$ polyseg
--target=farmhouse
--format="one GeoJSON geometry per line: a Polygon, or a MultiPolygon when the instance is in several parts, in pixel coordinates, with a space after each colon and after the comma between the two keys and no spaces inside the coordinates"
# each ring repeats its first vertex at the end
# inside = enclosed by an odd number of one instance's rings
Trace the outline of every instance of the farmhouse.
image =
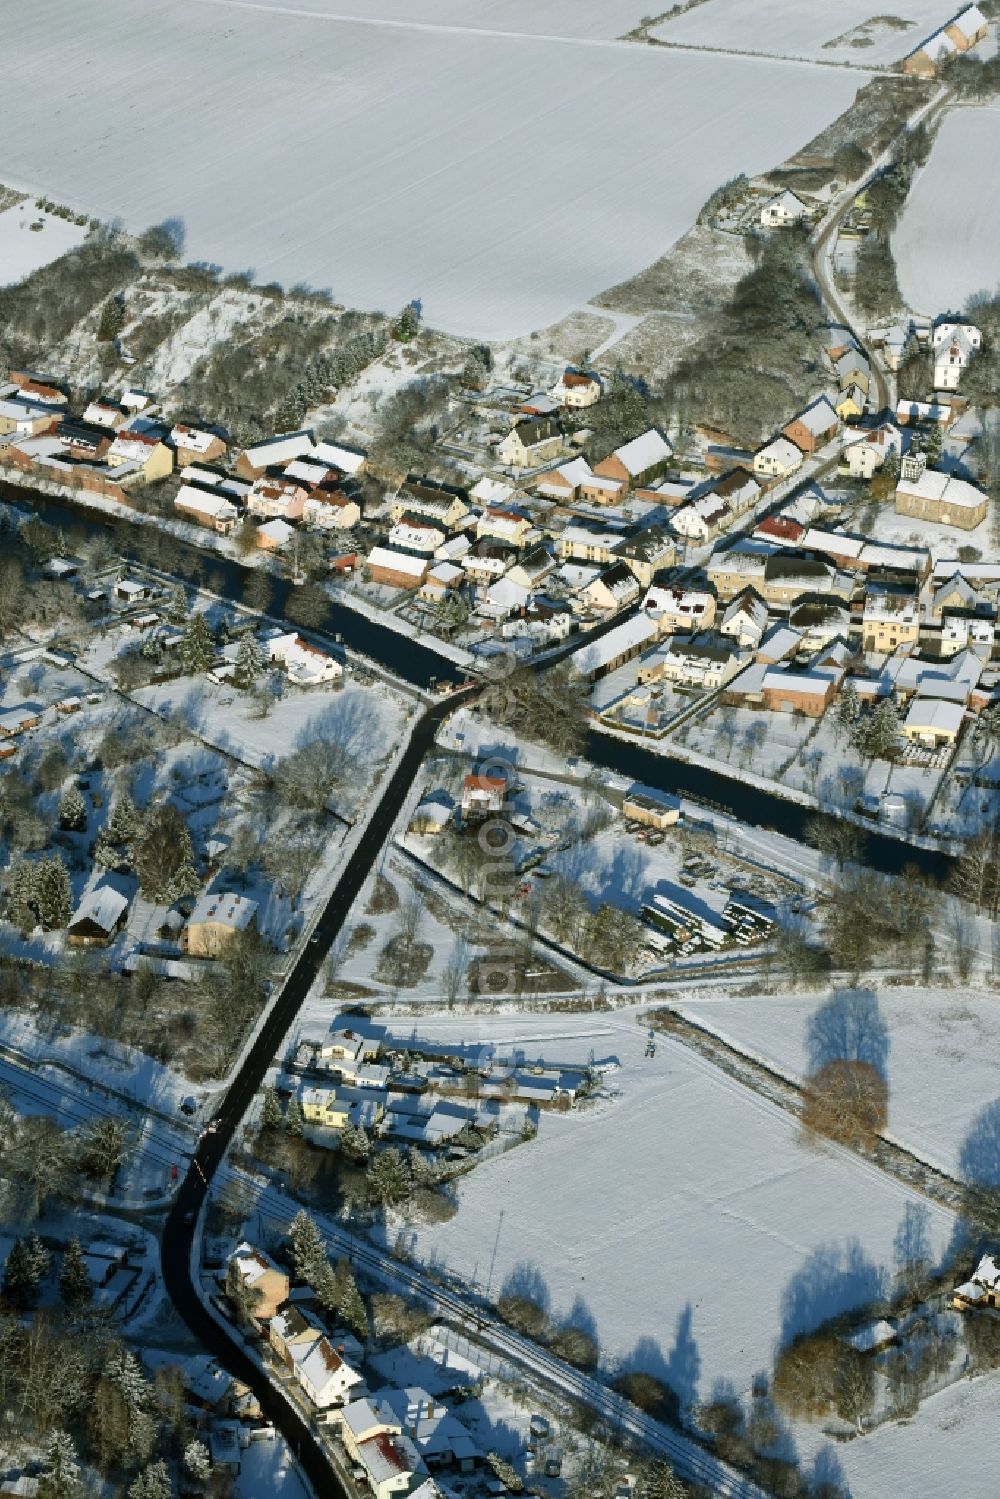
{"type": "Polygon", "coordinates": [[[839,419],[834,408],[826,397],[822,396],[816,399],[783,429],[783,436],[791,441],[805,454],[811,454],[834,438],[839,430],[839,419]]]}
{"type": "Polygon", "coordinates": [[[124,926],[128,916],[129,898],[109,885],[101,885],[84,895],[72,916],[67,928],[67,940],[71,945],[88,946],[106,946],[124,926]]]}
{"type": "Polygon", "coordinates": [[[245,1286],[260,1293],[254,1309],[254,1316],[262,1321],[274,1317],[280,1305],[288,1298],[290,1286],[289,1277],[266,1253],[247,1242],[242,1242],[229,1260],[245,1286]]]}
{"type": "Polygon", "coordinates": [[[885,423],[874,430],[861,434],[844,449],[844,462],[854,478],[871,479],[876,470],[881,469],[891,454],[897,461],[902,451],[902,437],[897,427],[890,423],[885,423]]]}
{"type": "Polygon", "coordinates": [[[582,484],[593,478],[593,472],[584,457],[580,456],[539,475],[533,486],[536,492],[544,497],[564,501],[568,501],[576,497],[582,484]]]}
{"type": "Polygon", "coordinates": [[[518,547],[523,546],[533,529],[532,519],[524,511],[508,506],[487,506],[476,526],[477,537],[490,537],[507,542],[518,547]]]}
{"type": "Polygon", "coordinates": [[[965,1311],[983,1308],[1000,1309],[1000,1269],[995,1256],[987,1254],[982,1257],[969,1280],[958,1287],[953,1294],[952,1304],[956,1309],[965,1311]]]}
{"type": "Polygon", "coordinates": [[[716,598],[710,591],[702,589],[677,587],[670,585],[654,585],[648,589],[643,601],[643,609],[648,618],[655,622],[658,634],[663,635],[676,631],[693,632],[709,628],[714,621],[716,612],[716,598]]]}
{"type": "Polygon", "coordinates": [[[595,474],[630,485],[640,482],[647,482],[663,470],[672,455],[672,446],[658,429],[651,428],[640,436],[614,450],[609,456],[595,467],[595,474]]]}
{"type": "Polygon", "coordinates": [[[0,711],[0,740],[13,737],[29,729],[37,727],[41,721],[43,709],[40,705],[32,703],[24,703],[0,711]]]}
{"type": "Polygon", "coordinates": [[[208,493],[189,484],[183,484],[174,499],[174,507],[183,516],[192,520],[196,523],[224,535],[233,531],[238,523],[239,516],[236,507],[223,496],[208,493]]]}
{"type": "Polygon", "coordinates": [[[761,209],[759,219],[762,226],[766,228],[779,228],[788,227],[799,223],[806,213],[806,206],[791,190],[785,190],[766,202],[761,209]]]}
{"type": "Polygon", "coordinates": [[[250,928],[256,923],[257,903],[244,895],[221,891],[201,896],[191,914],[180,942],[189,955],[213,958],[219,956],[240,932],[250,928]]]}
{"type": "Polygon", "coordinates": [[[754,473],[759,477],[765,479],[782,479],[793,473],[803,464],[803,454],[799,447],[785,437],[779,437],[756,452],[753,461],[754,473]]]}
{"type": "Polygon", "coordinates": [[[567,368],[549,393],[558,406],[570,409],[582,409],[592,406],[601,398],[603,388],[599,377],[592,373],[567,368]]]}
{"type": "Polygon", "coordinates": [[[445,541],[447,533],[445,529],[427,517],[409,513],[405,513],[391,529],[387,538],[389,546],[395,549],[421,554],[432,554],[445,541]]]}
{"type": "Polygon", "coordinates": [[[211,463],[224,456],[227,449],[226,441],[214,431],[177,423],[170,429],[169,442],[174,451],[178,465],[183,466],[200,463],[211,463]]]}
{"type": "Polygon", "coordinates": [[[557,420],[551,417],[538,417],[519,423],[510,431],[496,449],[501,462],[515,468],[532,468],[548,461],[563,451],[564,443],[562,428],[557,420]]]}
{"type": "Polygon", "coordinates": [[[317,489],[308,496],[303,504],[302,519],[305,525],[323,530],[349,529],[359,524],[361,517],[361,508],[356,499],[339,490],[317,489]]]}

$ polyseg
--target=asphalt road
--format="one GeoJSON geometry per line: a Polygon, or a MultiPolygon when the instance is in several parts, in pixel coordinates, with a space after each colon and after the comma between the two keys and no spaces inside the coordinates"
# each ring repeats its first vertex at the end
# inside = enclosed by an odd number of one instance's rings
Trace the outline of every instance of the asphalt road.
{"type": "Polygon", "coordinates": [[[253,1045],[200,1142],[166,1222],[161,1241],[161,1263],[166,1290],[181,1317],[205,1349],[254,1390],[268,1419],[282,1432],[319,1495],[346,1495],[333,1473],[322,1444],[298,1412],[248,1355],[237,1330],[227,1331],[207,1312],[194,1286],[198,1268],[192,1265],[192,1252],[198,1220],[213,1177],[322,964],[390,833],[414,778],[442,719],[469,693],[451,695],[434,704],[416,724],[408,746],[370,814],[369,820],[308,942],[293,967],[253,1045]]]}

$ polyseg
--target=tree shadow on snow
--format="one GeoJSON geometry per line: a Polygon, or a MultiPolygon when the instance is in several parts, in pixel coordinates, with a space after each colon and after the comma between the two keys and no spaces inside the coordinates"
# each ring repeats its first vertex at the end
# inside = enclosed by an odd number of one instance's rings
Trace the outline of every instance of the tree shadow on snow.
{"type": "Polygon", "coordinates": [[[823,1245],[814,1250],[786,1286],[781,1303],[781,1342],[786,1343],[842,1312],[864,1305],[881,1303],[886,1297],[888,1277],[885,1269],[868,1258],[859,1240],[851,1240],[842,1245],[834,1243],[823,1245]]]}
{"type": "Polygon", "coordinates": [[[813,1014],[807,1026],[806,1043],[810,1070],[814,1071],[834,1061],[862,1062],[870,1065],[886,1078],[890,1045],[889,1032],[874,992],[866,989],[838,989],[813,1014]]]}

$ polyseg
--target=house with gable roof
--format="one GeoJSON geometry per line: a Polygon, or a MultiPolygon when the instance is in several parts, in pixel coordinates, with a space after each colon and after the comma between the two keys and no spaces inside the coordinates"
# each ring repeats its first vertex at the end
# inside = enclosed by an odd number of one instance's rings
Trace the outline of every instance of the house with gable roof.
{"type": "Polygon", "coordinates": [[[784,190],[767,201],[761,208],[759,219],[761,226],[765,228],[785,228],[799,223],[806,214],[806,206],[798,196],[790,190],[784,190]]]}

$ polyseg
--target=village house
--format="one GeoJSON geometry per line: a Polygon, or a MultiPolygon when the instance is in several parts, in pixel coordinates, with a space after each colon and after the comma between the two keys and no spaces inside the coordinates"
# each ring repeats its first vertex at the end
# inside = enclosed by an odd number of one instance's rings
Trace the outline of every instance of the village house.
{"type": "Polygon", "coordinates": [[[834,368],[842,391],[859,385],[866,398],[870,388],[871,378],[870,368],[866,357],[853,345],[835,361],[834,368]]]}
{"type": "Polygon", "coordinates": [[[766,603],[755,590],[748,588],[736,596],[726,607],[719,625],[720,632],[735,639],[738,645],[757,649],[768,623],[768,611],[766,603]]]}
{"type": "Polygon", "coordinates": [[[397,523],[407,514],[424,517],[441,526],[449,534],[469,515],[469,493],[464,488],[439,482],[422,476],[408,475],[404,484],[390,502],[389,513],[393,524],[397,523]]]}
{"type": "Polygon", "coordinates": [[[530,516],[525,512],[509,506],[488,506],[476,524],[476,538],[488,537],[506,542],[518,548],[523,547],[535,529],[530,516]]]}
{"type": "Polygon", "coordinates": [[[222,954],[239,933],[250,929],[256,924],[257,903],[243,895],[231,892],[220,891],[201,895],[193,909],[181,938],[181,944],[190,956],[214,958],[222,954]]]}
{"type": "Polygon", "coordinates": [[[90,426],[78,420],[68,417],[62,420],[55,432],[55,436],[61,446],[70,457],[78,461],[96,463],[103,461],[111,448],[112,434],[106,429],[90,426]]]}
{"type": "Polygon", "coordinates": [[[121,473],[116,475],[117,482],[125,483],[136,477],[146,483],[152,483],[169,476],[173,469],[173,452],[156,433],[138,431],[132,428],[124,428],[118,432],[106,454],[106,461],[110,469],[128,469],[132,471],[128,475],[121,473]]]}
{"type": "Polygon", "coordinates": [[[785,228],[799,223],[807,211],[804,203],[791,190],[786,190],[769,199],[762,207],[758,218],[763,228],[785,228]]]}
{"type": "Polygon", "coordinates": [[[852,477],[866,480],[870,480],[875,472],[882,468],[891,455],[898,461],[902,451],[902,436],[897,427],[890,423],[885,423],[872,431],[861,434],[844,449],[843,459],[852,477]]]}
{"type": "Polygon", "coordinates": [[[965,53],[988,36],[988,20],[976,4],[962,10],[957,16],[929,38],[903,61],[903,73],[915,76],[929,78],[936,76],[940,64],[949,57],[965,53]]]}
{"type": "Polygon", "coordinates": [[[238,456],[235,465],[235,472],[241,478],[253,481],[265,475],[270,469],[279,468],[291,461],[315,453],[315,446],[311,432],[302,430],[296,432],[279,435],[266,440],[247,449],[238,456]]]}
{"type": "Polygon", "coordinates": [[[929,604],[929,612],[932,617],[940,619],[946,612],[964,611],[975,615],[995,617],[997,607],[982,593],[976,590],[961,571],[957,570],[948,577],[932,586],[929,604]]]}
{"type": "Polygon", "coordinates": [[[624,538],[620,531],[598,529],[581,525],[569,524],[555,539],[555,550],[558,557],[596,563],[603,566],[611,563],[616,548],[624,538]]]}
{"type": "Polygon", "coordinates": [[[731,523],[733,516],[728,504],[714,492],[710,491],[675,510],[670,517],[669,524],[678,536],[685,540],[701,545],[718,536],[731,523]]]}
{"type": "Polygon", "coordinates": [[[867,398],[864,390],[858,383],[844,388],[835,400],[835,411],[840,421],[851,423],[858,421],[864,416],[867,404],[867,398]]]}
{"type": "Polygon", "coordinates": [[[67,926],[67,942],[74,946],[107,946],[125,926],[129,910],[128,896],[108,885],[100,885],[83,895],[67,926]]]}
{"type": "Polygon", "coordinates": [[[804,714],[810,717],[818,717],[823,714],[834,696],[842,673],[826,669],[800,671],[774,667],[765,672],[762,684],[763,705],[769,710],[804,714]]]}
{"type": "Polygon", "coordinates": [[[270,519],[277,518],[289,522],[301,520],[308,492],[304,486],[295,480],[279,476],[265,476],[255,480],[247,496],[247,509],[251,515],[270,519]]]}
{"type": "Polygon", "coordinates": [[[353,1390],[363,1383],[362,1376],[345,1362],[324,1331],[306,1318],[296,1307],[290,1307],[273,1319],[269,1327],[269,1338],[285,1365],[291,1371],[313,1405],[320,1411],[343,1406],[353,1390]],[[274,1323],[281,1323],[276,1332],[274,1323]]]}
{"type": "Polygon", "coordinates": [[[986,493],[970,482],[947,472],[928,468],[925,453],[909,453],[901,460],[895,495],[895,513],[931,521],[965,530],[974,530],[986,517],[988,502],[986,493]]]}
{"type": "Polygon", "coordinates": [[[305,640],[295,632],[276,631],[262,637],[262,644],[269,662],[279,664],[284,670],[289,680],[296,685],[303,686],[317,685],[339,680],[344,676],[343,665],[333,656],[305,640]]]}
{"type": "MultiPolygon", "coordinates": [[[[593,472],[584,456],[579,456],[541,474],[531,483],[536,493],[543,497],[567,503],[578,497],[581,485],[593,478],[593,472]]],[[[617,485],[619,492],[623,486],[617,485]]]]}
{"type": "Polygon", "coordinates": [[[657,428],[651,428],[631,441],[617,448],[605,459],[596,465],[594,472],[599,476],[617,481],[631,487],[638,483],[647,483],[665,469],[672,455],[673,449],[668,439],[657,428]]]}
{"type": "Polygon", "coordinates": [[[170,430],[169,441],[174,451],[177,464],[182,467],[193,464],[213,462],[224,457],[227,450],[227,445],[224,439],[214,431],[198,428],[178,422],[170,430]]]}
{"type": "Polygon", "coordinates": [[[1000,1310],[1000,1267],[995,1256],[988,1254],[982,1256],[970,1278],[953,1292],[952,1305],[955,1309],[962,1311],[985,1309],[1000,1310]]]}
{"type": "Polygon", "coordinates": [[[237,1248],[229,1261],[246,1287],[259,1293],[253,1312],[255,1319],[263,1321],[272,1318],[288,1297],[290,1288],[289,1276],[265,1252],[244,1241],[237,1248]]]}
{"type": "Polygon", "coordinates": [[[712,630],[691,636],[673,635],[643,662],[643,672],[639,679],[644,682],[661,680],[706,691],[718,690],[747,665],[750,659],[749,652],[740,649],[732,638],[712,630]]]}
{"type": "Polygon", "coordinates": [[[612,549],[612,558],[625,563],[643,588],[649,588],[656,574],[673,566],[676,560],[676,545],[672,536],[657,526],[651,526],[646,529],[619,541],[612,549]]]}
{"type": "Polygon", "coordinates": [[[385,1028],[374,1023],[363,1016],[339,1015],[333,1020],[326,1038],[321,1045],[319,1054],[323,1059],[337,1063],[350,1063],[356,1066],[377,1060],[385,1037],[385,1028]]]}
{"type": "Polygon", "coordinates": [[[347,478],[356,479],[365,471],[367,464],[367,455],[363,450],[330,441],[319,441],[314,444],[312,455],[317,461],[328,465],[347,478]]]}
{"type": "Polygon", "coordinates": [[[255,544],[260,550],[271,553],[281,552],[290,544],[295,535],[295,528],[283,519],[275,518],[258,525],[255,535],[255,544]]]}
{"type": "Polygon", "coordinates": [[[832,599],[822,600],[807,600],[792,607],[788,616],[789,629],[801,637],[798,648],[803,652],[817,652],[839,640],[845,640],[850,636],[852,628],[852,615],[849,607],[832,599]]]}
{"type": "Polygon", "coordinates": [[[524,399],[518,407],[519,414],[535,417],[545,417],[556,416],[560,409],[559,402],[555,400],[553,396],[544,391],[537,391],[524,399]]]}
{"type": "Polygon", "coordinates": [[[220,534],[230,534],[238,525],[239,513],[234,505],[222,495],[209,493],[190,484],[182,484],[174,500],[174,508],[180,515],[220,534]]]}
{"type": "Polygon", "coordinates": [[[715,595],[708,590],[668,585],[652,585],[644,596],[642,607],[646,616],[654,622],[658,634],[663,635],[678,632],[694,633],[710,628],[715,620],[717,605],[715,595]]]}
{"type": "Polygon", "coordinates": [[[337,1130],[344,1130],[350,1122],[350,1100],[339,1096],[335,1088],[317,1086],[301,1087],[297,1094],[305,1122],[311,1125],[316,1125],[337,1130]]]}
{"type": "Polygon", "coordinates": [[[853,593],[853,584],[848,575],[841,573],[833,562],[808,554],[798,554],[789,550],[777,553],[768,558],[765,564],[764,576],[757,588],[771,609],[787,609],[806,595],[831,594],[849,601],[853,593]]]}
{"type": "Polygon", "coordinates": [[[424,556],[419,556],[380,545],[375,545],[366,558],[366,566],[372,582],[398,589],[417,589],[424,583],[429,569],[429,560],[424,556]]]}
{"type": "Polygon", "coordinates": [[[517,423],[497,447],[498,459],[504,464],[516,469],[537,467],[559,455],[564,450],[564,438],[561,424],[554,417],[536,417],[517,423]]]}
{"type": "Polygon", "coordinates": [[[463,563],[468,578],[484,589],[488,589],[506,574],[517,558],[517,552],[514,547],[493,539],[484,539],[475,543],[466,554],[463,563]]]}
{"type": "Polygon", "coordinates": [[[102,427],[115,432],[126,424],[131,418],[132,412],[123,404],[100,396],[90,401],[82,413],[82,420],[88,424],[102,427]]]}
{"type": "Polygon", "coordinates": [[[49,405],[41,402],[33,402],[21,397],[0,400],[0,436],[16,435],[24,437],[35,436],[49,432],[57,422],[58,416],[49,405]]]}
{"type": "Polygon", "coordinates": [[[551,388],[550,395],[558,406],[570,409],[583,409],[598,403],[604,390],[599,377],[593,373],[567,368],[556,384],[551,388]]]}
{"type": "Polygon", "coordinates": [[[606,570],[582,591],[590,606],[603,611],[619,611],[639,599],[642,587],[624,562],[618,562],[606,570]]]}
{"type": "Polygon", "coordinates": [[[67,392],[54,376],[12,369],[9,373],[9,382],[18,389],[22,397],[31,401],[54,407],[65,407],[68,403],[67,392]]]}
{"type": "Polygon", "coordinates": [[[308,495],[303,504],[302,519],[306,526],[326,531],[350,529],[360,524],[362,514],[358,500],[340,490],[317,489],[308,495]]]}
{"type": "Polygon", "coordinates": [[[802,466],[803,454],[799,447],[786,437],[778,437],[755,453],[753,463],[754,473],[761,479],[780,480],[797,471],[802,466]]]}
{"type": "Polygon", "coordinates": [[[752,533],[753,537],[784,545],[796,545],[801,539],[806,529],[802,522],[781,512],[767,516],[755,526],[752,533]]]}
{"type": "Polygon", "coordinates": [[[950,426],[956,418],[957,413],[949,402],[926,402],[915,400],[901,399],[897,404],[895,418],[898,427],[936,425],[944,429],[950,426]]]}
{"type": "Polygon", "coordinates": [[[918,599],[911,593],[891,587],[868,588],[865,596],[862,621],[864,650],[868,652],[889,653],[901,646],[912,647],[917,643],[920,627],[918,599]]]}
{"type": "Polygon", "coordinates": [[[507,777],[501,773],[471,773],[466,775],[463,784],[461,807],[463,819],[467,821],[489,817],[497,814],[503,810],[507,793],[507,777]]]}
{"type": "Polygon", "coordinates": [[[761,498],[762,490],[760,485],[746,468],[736,468],[723,475],[712,486],[710,493],[714,493],[720,500],[724,501],[734,516],[742,515],[754,507],[761,498]]]}
{"type": "Polygon", "coordinates": [[[418,554],[432,554],[445,541],[447,534],[446,529],[428,517],[406,512],[390,530],[387,539],[388,545],[395,549],[418,554]]]}
{"type": "Polygon", "coordinates": [[[457,564],[446,561],[434,563],[419,590],[420,597],[433,604],[439,603],[452,594],[460,587],[465,575],[464,569],[457,564]]]}
{"type": "Polygon", "coordinates": [[[507,575],[512,582],[529,590],[535,589],[555,568],[556,559],[547,544],[538,544],[521,554],[507,575]]]}
{"type": "Polygon", "coordinates": [[[917,695],[912,701],[900,726],[900,732],[904,738],[927,749],[955,746],[965,720],[965,710],[962,703],[935,697],[917,695]]]}
{"type": "Polygon", "coordinates": [[[825,396],[820,396],[808,406],[783,429],[783,436],[791,441],[805,454],[812,454],[834,438],[839,430],[839,419],[834,408],[825,396]]]}
{"type": "Polygon", "coordinates": [[[932,343],[934,363],[934,390],[954,391],[958,389],[961,375],[981,346],[982,334],[978,327],[969,322],[946,319],[936,321],[932,334],[932,343]]]}

